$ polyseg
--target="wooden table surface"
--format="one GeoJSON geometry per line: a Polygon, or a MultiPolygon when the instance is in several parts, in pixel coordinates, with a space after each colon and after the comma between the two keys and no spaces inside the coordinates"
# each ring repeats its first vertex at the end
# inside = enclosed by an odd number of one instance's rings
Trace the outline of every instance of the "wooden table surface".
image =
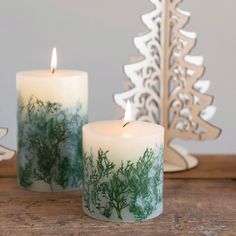
{"type": "Polygon", "coordinates": [[[236,156],[208,156],[199,156],[200,164],[196,169],[182,173],[166,174],[165,178],[164,197],[164,212],[160,217],[153,220],[141,223],[135,223],[131,224],[103,222],[88,217],[81,211],[81,192],[65,193],[35,193],[19,189],[16,185],[16,181],[15,160],[0,162],[0,236],[11,235],[21,235],[19,236],[38,235],[80,235],[85,236],[89,235],[104,236],[109,235],[152,236],[181,235],[221,236],[236,236],[236,156]]]}

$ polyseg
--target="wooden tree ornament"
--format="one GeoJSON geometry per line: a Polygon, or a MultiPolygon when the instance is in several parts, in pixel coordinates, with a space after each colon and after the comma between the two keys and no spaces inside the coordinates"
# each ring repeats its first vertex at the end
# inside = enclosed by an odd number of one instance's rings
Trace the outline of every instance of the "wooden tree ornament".
{"type": "Polygon", "coordinates": [[[155,6],[155,10],[148,14],[142,16],[142,20],[150,31],[145,35],[134,38],[134,44],[143,56],[142,60],[124,67],[125,73],[129,77],[127,91],[114,96],[115,102],[124,110],[128,99],[133,102],[134,117],[138,120],[152,122],[160,124],[164,126],[166,131],[165,144],[165,171],[169,172],[185,170],[195,167],[198,163],[197,159],[191,156],[181,147],[172,144],[173,139],[196,140],[200,141],[217,138],[222,131],[208,122],[214,116],[216,109],[213,105],[213,96],[205,94],[210,87],[210,81],[199,79],[204,75],[203,57],[189,55],[196,43],[196,34],[192,32],[188,32],[182,29],[190,19],[190,13],[179,9],[178,6],[183,0],[150,0],[155,6]]]}
{"type": "MultiPolygon", "coordinates": [[[[12,150],[6,148],[2,146],[0,146],[0,161],[12,159],[11,158],[14,156],[15,152],[12,150]]],[[[7,135],[8,130],[4,128],[0,128],[0,139],[7,135]]]]}

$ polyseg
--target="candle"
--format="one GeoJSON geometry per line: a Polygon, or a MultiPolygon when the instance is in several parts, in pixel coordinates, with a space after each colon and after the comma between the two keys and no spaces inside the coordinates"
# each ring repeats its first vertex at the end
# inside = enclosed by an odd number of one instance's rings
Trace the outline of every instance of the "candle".
{"type": "Polygon", "coordinates": [[[163,207],[163,155],[164,133],[163,127],[154,124],[143,122],[130,122],[130,106],[128,102],[124,121],[104,121],[88,124],[83,127],[84,174],[83,209],[86,214],[90,216],[98,219],[122,222],[131,222],[147,220],[156,217],[161,214],[163,207]]]}
{"type": "Polygon", "coordinates": [[[87,121],[88,85],[88,76],[86,72],[65,70],[56,70],[56,51],[54,48],[52,58],[51,71],[29,71],[17,73],[18,113],[18,182],[21,187],[34,191],[52,192],[75,190],[81,188],[83,175],[82,172],[82,127],[87,121]]]}

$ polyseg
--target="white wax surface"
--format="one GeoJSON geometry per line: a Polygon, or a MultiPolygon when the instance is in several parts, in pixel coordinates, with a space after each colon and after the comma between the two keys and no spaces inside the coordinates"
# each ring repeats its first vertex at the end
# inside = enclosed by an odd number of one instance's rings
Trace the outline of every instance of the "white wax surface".
{"type": "Polygon", "coordinates": [[[28,101],[32,95],[43,101],[47,101],[56,102],[60,103],[64,108],[69,108],[75,106],[79,101],[82,105],[81,115],[87,114],[88,92],[88,73],[80,71],[62,70],[58,70],[53,74],[49,71],[29,71],[21,72],[17,73],[17,89],[20,94],[25,101],[28,101]]]}
{"type": "Polygon", "coordinates": [[[164,145],[164,128],[158,125],[144,122],[132,122],[123,128],[123,121],[103,121],[89,124],[84,126],[83,131],[83,147],[85,153],[93,152],[94,158],[96,158],[97,153],[100,148],[104,151],[109,151],[108,156],[110,160],[119,165],[120,165],[122,160],[127,161],[129,160],[135,162],[141,157],[147,148],[151,148],[155,150],[159,149],[161,145],[164,145]]]}

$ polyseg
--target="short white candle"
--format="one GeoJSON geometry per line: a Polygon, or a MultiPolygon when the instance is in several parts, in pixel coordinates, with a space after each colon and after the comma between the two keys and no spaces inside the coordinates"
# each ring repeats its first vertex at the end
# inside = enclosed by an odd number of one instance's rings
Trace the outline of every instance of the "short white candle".
{"type": "Polygon", "coordinates": [[[56,70],[56,56],[54,51],[52,58],[52,66],[51,71],[27,71],[17,73],[18,111],[18,178],[20,186],[35,191],[59,191],[72,190],[80,188],[82,183],[82,126],[87,123],[88,93],[88,76],[87,72],[67,70],[56,70]]]}
{"type": "Polygon", "coordinates": [[[86,214],[96,218],[105,220],[129,222],[154,218],[162,212],[163,204],[162,196],[163,188],[163,155],[164,133],[163,127],[154,124],[143,122],[104,121],[89,124],[83,127],[84,172],[84,185],[83,208],[86,214]]]}

